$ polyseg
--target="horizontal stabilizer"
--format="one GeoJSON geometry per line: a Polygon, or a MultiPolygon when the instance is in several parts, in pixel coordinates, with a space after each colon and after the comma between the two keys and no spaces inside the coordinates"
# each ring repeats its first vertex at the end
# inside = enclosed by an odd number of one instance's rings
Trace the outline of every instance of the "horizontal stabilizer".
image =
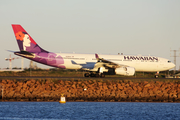
{"type": "Polygon", "coordinates": [[[13,53],[17,51],[7,50],[9,52],[13,52],[13,53]]]}
{"type": "Polygon", "coordinates": [[[25,51],[21,51],[19,52],[14,52],[15,55],[24,56],[24,57],[33,58],[36,56],[34,55],[36,54],[25,51]]]}

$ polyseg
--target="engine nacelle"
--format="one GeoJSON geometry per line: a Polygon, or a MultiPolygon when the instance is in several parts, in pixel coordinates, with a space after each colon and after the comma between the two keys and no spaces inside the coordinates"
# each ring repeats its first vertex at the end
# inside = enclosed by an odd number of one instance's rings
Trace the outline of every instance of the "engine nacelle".
{"type": "Polygon", "coordinates": [[[115,71],[116,74],[128,76],[133,76],[135,73],[135,68],[131,67],[119,67],[121,68],[116,68],[115,71]]]}

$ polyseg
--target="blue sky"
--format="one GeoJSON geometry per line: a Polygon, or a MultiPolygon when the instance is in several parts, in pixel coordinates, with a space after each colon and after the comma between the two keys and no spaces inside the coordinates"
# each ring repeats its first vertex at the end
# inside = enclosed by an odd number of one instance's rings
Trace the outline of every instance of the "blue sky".
{"type": "MultiPolygon", "coordinates": [[[[11,24],[21,24],[25,29],[39,45],[46,50],[53,52],[61,52],[90,53],[115,54],[120,53],[138,55],[138,54],[145,55],[153,55],[169,59],[173,62],[174,58],[169,56],[174,54],[169,49],[176,50],[180,48],[179,44],[180,38],[180,0],[113,0],[74,0],[33,0],[29,1],[19,0],[0,0],[0,42],[1,40],[0,49],[1,53],[0,62],[0,68],[5,68],[9,66],[9,62],[5,61],[5,58],[9,57],[10,53],[14,57],[18,57],[5,50],[12,50],[17,51],[19,50],[14,35],[11,24]]],[[[13,60],[13,66],[21,67],[21,60],[13,60]]],[[[25,68],[29,66],[29,60],[25,60],[24,63],[25,68]]],[[[179,69],[180,62],[180,58],[177,58],[177,69],[179,69]]],[[[47,66],[37,64],[39,67],[48,68],[47,66]]],[[[179,51],[177,55],[179,55],[179,51]]]]}

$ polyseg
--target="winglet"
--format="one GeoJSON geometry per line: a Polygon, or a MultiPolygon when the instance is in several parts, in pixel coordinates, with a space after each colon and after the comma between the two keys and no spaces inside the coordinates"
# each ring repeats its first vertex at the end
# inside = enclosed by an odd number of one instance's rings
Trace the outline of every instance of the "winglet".
{"type": "Polygon", "coordinates": [[[98,54],[95,54],[96,59],[100,59],[99,58],[98,54]]]}

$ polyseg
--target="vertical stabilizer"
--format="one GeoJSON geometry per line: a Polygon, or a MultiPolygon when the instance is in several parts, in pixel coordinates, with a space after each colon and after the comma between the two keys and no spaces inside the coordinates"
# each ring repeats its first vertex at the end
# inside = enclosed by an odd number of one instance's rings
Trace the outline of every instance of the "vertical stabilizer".
{"type": "Polygon", "coordinates": [[[33,39],[24,29],[21,25],[13,24],[12,23],[12,27],[17,41],[20,51],[25,51],[33,53],[44,52],[48,52],[44,50],[33,40],[33,39]]]}

